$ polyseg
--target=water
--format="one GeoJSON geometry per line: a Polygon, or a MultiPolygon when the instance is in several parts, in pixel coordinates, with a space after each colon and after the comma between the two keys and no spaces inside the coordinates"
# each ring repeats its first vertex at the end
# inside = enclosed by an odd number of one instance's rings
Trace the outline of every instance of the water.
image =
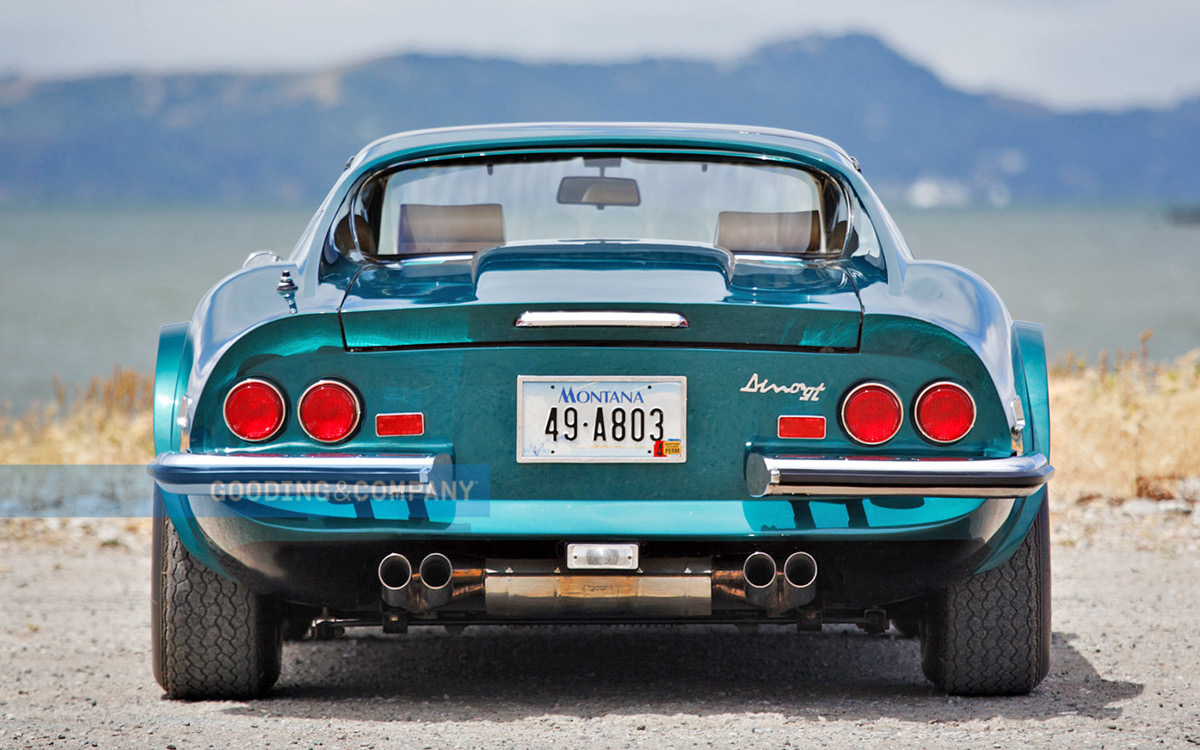
{"type": "Polygon", "coordinates": [[[1001,295],[1014,318],[1043,323],[1051,358],[1071,351],[1093,360],[1100,351],[1138,350],[1140,333],[1151,328],[1150,356],[1167,361],[1200,347],[1200,225],[1174,225],[1166,220],[1164,211],[1149,209],[1064,209],[907,211],[896,218],[915,256],[943,260],[967,267],[984,277],[1001,295]]]}
{"type": "MultiPolygon", "coordinates": [[[[309,209],[152,208],[132,209],[0,209],[0,258],[4,271],[0,293],[0,401],[18,412],[32,401],[52,398],[51,376],[73,385],[121,366],[151,372],[160,325],[188,319],[203,292],[222,276],[239,268],[248,253],[261,248],[287,254],[311,217],[309,209]]],[[[1170,225],[1160,210],[1054,209],[898,211],[896,218],[917,257],[951,261],[977,271],[1001,293],[1014,317],[1044,323],[1052,356],[1070,351],[1094,358],[1100,350],[1137,349],[1139,332],[1152,327],[1151,356],[1168,360],[1200,346],[1200,227],[1170,225]]]]}
{"type": "Polygon", "coordinates": [[[69,385],[86,382],[93,375],[110,373],[116,365],[152,373],[160,326],[189,319],[201,296],[215,281],[237,269],[252,250],[269,249],[286,256],[311,218],[311,211],[271,209],[157,208],[135,209],[0,209],[0,263],[4,269],[0,292],[0,401],[18,412],[32,401],[53,398],[52,375],[69,385]]]}

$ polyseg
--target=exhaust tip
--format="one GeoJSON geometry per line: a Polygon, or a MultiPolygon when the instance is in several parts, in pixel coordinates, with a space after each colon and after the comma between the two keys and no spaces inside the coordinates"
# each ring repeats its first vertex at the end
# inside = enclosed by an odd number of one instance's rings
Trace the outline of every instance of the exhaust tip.
{"type": "Polygon", "coordinates": [[[419,574],[421,582],[424,587],[435,591],[445,589],[450,586],[453,575],[453,567],[448,557],[440,553],[430,553],[422,561],[419,568],[419,574]]]}
{"type": "Polygon", "coordinates": [[[378,575],[381,585],[386,589],[392,591],[399,591],[405,589],[412,580],[412,567],[406,556],[396,553],[390,553],[381,560],[378,569],[378,575]]]}
{"type": "Polygon", "coordinates": [[[808,552],[798,551],[791,554],[784,563],[783,572],[785,582],[792,587],[801,588],[806,588],[812,585],[816,580],[818,569],[815,559],[808,552]]]}
{"type": "Polygon", "coordinates": [[[743,577],[747,589],[766,589],[774,585],[777,573],[777,567],[773,558],[766,553],[758,551],[749,555],[746,559],[743,566],[743,577]]]}

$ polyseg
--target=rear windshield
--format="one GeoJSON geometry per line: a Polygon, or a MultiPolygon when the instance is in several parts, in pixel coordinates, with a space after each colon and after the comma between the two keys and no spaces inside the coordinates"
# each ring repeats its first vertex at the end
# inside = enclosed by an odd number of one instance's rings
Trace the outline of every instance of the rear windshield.
{"type": "Polygon", "coordinates": [[[627,240],[698,243],[746,254],[781,254],[815,258],[838,257],[845,242],[841,189],[826,175],[791,166],[759,162],[674,157],[614,155],[576,156],[563,155],[448,162],[385,173],[367,182],[356,196],[353,211],[339,222],[335,243],[344,253],[351,247],[368,260],[437,255],[470,254],[501,245],[527,242],[627,240]]]}

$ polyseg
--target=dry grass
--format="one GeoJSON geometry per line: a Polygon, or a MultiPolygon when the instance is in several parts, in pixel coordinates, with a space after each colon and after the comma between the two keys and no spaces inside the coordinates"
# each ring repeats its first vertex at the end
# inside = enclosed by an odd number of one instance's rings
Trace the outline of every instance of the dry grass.
{"type": "Polygon", "coordinates": [[[1059,360],[1051,370],[1050,399],[1052,414],[1052,462],[1058,468],[1054,482],[1058,498],[1086,501],[1100,496],[1117,500],[1132,497],[1165,499],[1195,492],[1186,489],[1200,478],[1200,351],[1193,352],[1166,366],[1148,359],[1150,331],[1143,334],[1141,350],[1135,354],[1118,353],[1113,359],[1102,353],[1097,363],[1091,365],[1069,356],[1059,360]]]}
{"type": "MultiPolygon", "coordinates": [[[[1057,469],[1054,494],[1062,500],[1086,500],[1096,497],[1118,499],[1139,496],[1160,499],[1178,495],[1181,479],[1200,484],[1200,421],[1200,350],[1166,366],[1153,362],[1146,356],[1147,332],[1141,352],[1102,357],[1090,364],[1069,356],[1060,359],[1052,369],[1050,387],[1052,415],[1052,458],[1057,469]]],[[[152,378],[120,368],[108,378],[96,378],[86,387],[69,391],[57,382],[55,402],[34,408],[19,417],[0,413],[0,464],[141,464],[152,460],[152,378]]]]}
{"type": "Polygon", "coordinates": [[[35,406],[18,417],[0,412],[0,464],[145,464],[153,458],[152,404],[153,378],[130,370],[117,368],[109,378],[94,377],[87,387],[77,387],[71,392],[55,378],[55,400],[48,404],[35,406]]]}

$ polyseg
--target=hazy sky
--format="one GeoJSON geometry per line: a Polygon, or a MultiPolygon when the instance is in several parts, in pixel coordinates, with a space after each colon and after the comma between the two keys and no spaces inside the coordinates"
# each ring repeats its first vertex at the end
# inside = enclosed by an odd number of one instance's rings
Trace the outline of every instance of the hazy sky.
{"type": "Polygon", "coordinates": [[[618,60],[665,56],[730,60],[770,41],[807,35],[861,31],[872,33],[954,85],[970,90],[1003,93],[1063,108],[1163,105],[1200,93],[1200,3],[1196,0],[847,0],[832,3],[791,0],[607,0],[602,3],[576,0],[344,0],[335,3],[313,0],[0,0],[0,72],[55,76],[147,69],[158,71],[308,69],[407,51],[453,52],[531,60],[618,60]]]}

